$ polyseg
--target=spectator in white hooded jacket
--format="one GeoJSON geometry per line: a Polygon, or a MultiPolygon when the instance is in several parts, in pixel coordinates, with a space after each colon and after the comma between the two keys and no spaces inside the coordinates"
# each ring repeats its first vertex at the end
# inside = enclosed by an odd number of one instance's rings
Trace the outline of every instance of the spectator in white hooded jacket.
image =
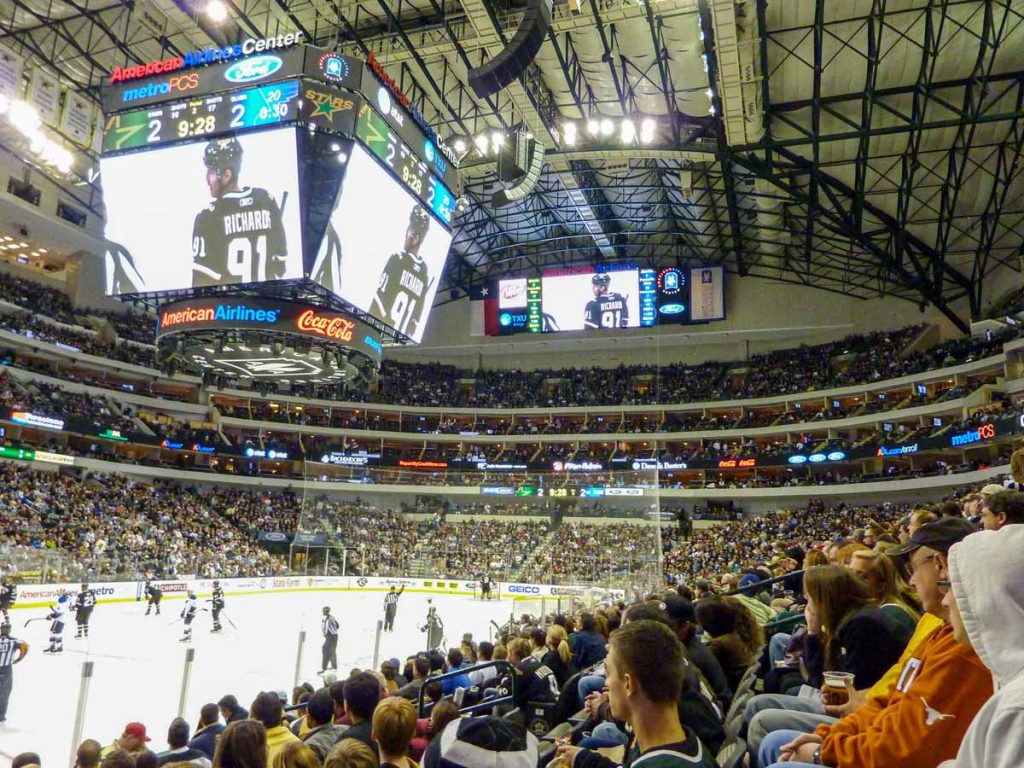
{"type": "Polygon", "coordinates": [[[1018,768],[1024,764],[1024,647],[1020,639],[1024,636],[1024,525],[1009,525],[997,531],[991,530],[973,534],[951,548],[949,554],[950,591],[944,600],[950,611],[955,640],[971,645],[982,662],[993,674],[996,691],[974,718],[961,744],[956,758],[942,763],[940,768],[1018,768]]]}

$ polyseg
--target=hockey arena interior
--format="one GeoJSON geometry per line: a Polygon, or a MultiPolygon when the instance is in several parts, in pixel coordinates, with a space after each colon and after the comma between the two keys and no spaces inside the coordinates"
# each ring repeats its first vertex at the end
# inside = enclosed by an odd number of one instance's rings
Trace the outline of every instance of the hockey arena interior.
{"type": "Polygon", "coordinates": [[[1024,0],[1,0],[0,29],[0,504],[0,768],[802,768],[1023,768],[1024,742],[1024,0]]]}

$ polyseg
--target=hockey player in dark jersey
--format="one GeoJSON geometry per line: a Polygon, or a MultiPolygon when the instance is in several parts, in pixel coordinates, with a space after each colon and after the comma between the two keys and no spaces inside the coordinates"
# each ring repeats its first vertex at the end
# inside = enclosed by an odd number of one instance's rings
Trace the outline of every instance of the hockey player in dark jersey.
{"type": "Polygon", "coordinates": [[[193,287],[201,287],[282,279],[286,273],[287,246],[281,211],[273,196],[265,189],[238,185],[243,152],[238,140],[231,138],[211,141],[205,150],[206,181],[213,199],[195,218],[192,237],[193,265],[193,287]]]}
{"type": "Polygon", "coordinates": [[[76,638],[88,637],[89,633],[89,621],[96,603],[96,595],[95,591],[90,589],[87,583],[81,584],[81,591],[77,594],[75,602],[76,621],[77,627],[76,634],[76,638]]]}
{"type": "Polygon", "coordinates": [[[162,590],[158,584],[154,584],[151,580],[147,579],[144,590],[147,601],[147,606],[146,615],[150,615],[151,609],[155,608],[156,615],[160,615],[160,603],[162,599],[162,590]]]}
{"type": "Polygon", "coordinates": [[[591,281],[594,298],[585,305],[584,328],[623,328],[628,326],[629,314],[626,297],[618,293],[609,293],[611,277],[608,273],[598,273],[593,276],[591,281]]]}
{"type": "Polygon", "coordinates": [[[213,584],[212,596],[210,600],[213,625],[211,632],[219,632],[223,629],[220,620],[220,614],[225,605],[224,594],[219,582],[215,580],[213,584]]]}
{"type": "Polygon", "coordinates": [[[406,233],[404,250],[394,254],[390,257],[380,277],[378,288],[373,300],[372,312],[380,319],[392,326],[395,330],[410,336],[414,335],[424,309],[423,304],[430,284],[426,262],[417,254],[430,227],[430,216],[420,205],[412,209],[406,233]]]}
{"type": "Polygon", "coordinates": [[[0,612],[3,616],[3,623],[10,623],[9,610],[15,603],[17,596],[17,590],[16,586],[12,581],[5,579],[0,585],[0,612]]]}

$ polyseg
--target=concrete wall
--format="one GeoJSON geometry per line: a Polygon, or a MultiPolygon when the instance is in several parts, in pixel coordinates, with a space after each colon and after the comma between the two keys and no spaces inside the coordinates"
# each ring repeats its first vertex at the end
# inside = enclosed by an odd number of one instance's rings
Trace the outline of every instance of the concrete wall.
{"type": "Polygon", "coordinates": [[[891,298],[860,300],[810,288],[730,275],[726,285],[727,320],[721,322],[689,327],[670,327],[588,335],[582,332],[553,334],[540,338],[526,334],[500,338],[468,337],[470,310],[468,298],[436,307],[431,316],[423,345],[389,350],[387,355],[402,361],[439,361],[471,368],[521,368],[615,366],[620,364],[686,362],[695,363],[711,360],[742,360],[752,355],[781,348],[832,341],[856,332],[892,330],[919,323],[935,324],[942,339],[954,335],[955,329],[942,314],[929,307],[923,314],[915,303],[891,298]]]}

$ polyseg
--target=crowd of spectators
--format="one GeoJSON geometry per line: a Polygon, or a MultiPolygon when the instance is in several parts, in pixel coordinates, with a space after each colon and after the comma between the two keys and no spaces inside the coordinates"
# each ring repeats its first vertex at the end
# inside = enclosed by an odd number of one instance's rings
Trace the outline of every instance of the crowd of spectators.
{"type": "Polygon", "coordinates": [[[211,510],[219,505],[219,490],[203,491],[167,483],[140,482],[117,475],[79,475],[35,471],[16,464],[0,463],[0,544],[52,551],[64,558],[74,573],[90,578],[116,575],[138,580],[150,572],[161,577],[196,574],[206,577],[235,576],[282,572],[286,563],[270,556],[254,539],[211,510]]]}
{"type": "Polygon", "coordinates": [[[130,408],[126,407],[122,410],[107,398],[83,392],[74,392],[49,383],[39,381],[26,386],[15,386],[8,380],[3,390],[2,404],[12,410],[28,411],[38,415],[65,420],[72,417],[89,422],[97,431],[111,429],[127,433],[135,428],[130,408]]]}
{"type": "Polygon", "coordinates": [[[545,583],[604,582],[646,570],[659,556],[658,527],[633,523],[596,524],[571,521],[564,521],[549,540],[530,558],[520,574],[520,579],[529,582],[545,583]]]}
{"type": "Polygon", "coordinates": [[[518,569],[536,548],[548,530],[548,523],[542,522],[491,520],[475,520],[463,522],[446,522],[441,525],[429,525],[422,535],[430,540],[430,556],[433,566],[431,573],[455,578],[472,577],[487,573],[508,577],[513,571],[518,569]]]}

